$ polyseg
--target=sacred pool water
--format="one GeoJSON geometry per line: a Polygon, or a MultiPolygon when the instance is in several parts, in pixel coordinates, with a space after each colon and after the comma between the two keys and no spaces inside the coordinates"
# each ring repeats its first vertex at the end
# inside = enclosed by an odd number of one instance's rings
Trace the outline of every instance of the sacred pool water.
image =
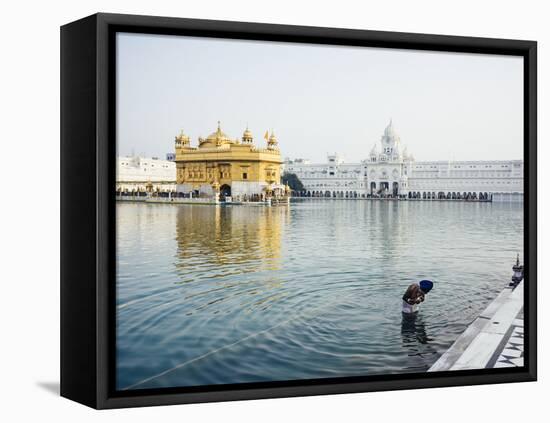
{"type": "Polygon", "coordinates": [[[117,389],[132,389],[306,379],[426,371],[509,281],[517,253],[523,256],[523,204],[345,200],[294,200],[290,205],[274,207],[183,205],[131,203],[117,203],[117,264],[116,301],[117,389]],[[400,300],[409,283],[428,278],[436,283],[415,319],[403,319],[400,300]]]}

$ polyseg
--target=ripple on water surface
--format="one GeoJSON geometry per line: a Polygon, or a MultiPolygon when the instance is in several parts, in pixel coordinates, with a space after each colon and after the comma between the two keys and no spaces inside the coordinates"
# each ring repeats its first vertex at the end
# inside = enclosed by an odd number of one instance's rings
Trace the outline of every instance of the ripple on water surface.
{"type": "Polygon", "coordinates": [[[117,204],[117,386],[138,388],[200,385],[425,371],[506,284],[516,252],[522,254],[523,215],[521,205],[486,203],[330,201],[293,202],[289,207],[217,207],[177,205],[117,204]],[[415,319],[404,319],[401,314],[401,296],[408,285],[424,277],[437,282],[415,319]]]}

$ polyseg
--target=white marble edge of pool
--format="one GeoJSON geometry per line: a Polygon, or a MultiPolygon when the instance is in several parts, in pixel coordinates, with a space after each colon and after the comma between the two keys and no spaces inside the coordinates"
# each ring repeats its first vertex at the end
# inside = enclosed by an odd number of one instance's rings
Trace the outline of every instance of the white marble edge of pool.
{"type": "Polygon", "coordinates": [[[430,367],[429,372],[452,370],[466,370],[487,368],[493,356],[503,341],[509,330],[514,323],[518,314],[523,307],[523,280],[515,287],[506,287],[466,329],[443,355],[430,367]]]}

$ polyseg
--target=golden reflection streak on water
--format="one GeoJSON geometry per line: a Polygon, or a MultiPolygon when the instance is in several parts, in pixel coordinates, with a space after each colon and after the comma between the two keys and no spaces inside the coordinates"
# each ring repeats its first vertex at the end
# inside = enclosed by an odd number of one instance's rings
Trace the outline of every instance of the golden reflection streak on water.
{"type": "MultiPolygon", "coordinates": [[[[189,207],[183,207],[178,210],[176,224],[177,257],[175,265],[180,276],[179,284],[194,281],[186,278],[186,270],[196,270],[194,260],[200,258],[202,268],[208,272],[203,278],[217,278],[232,275],[257,272],[263,270],[275,271],[280,269],[282,231],[289,222],[289,210],[286,206],[254,208],[256,219],[250,219],[250,208],[241,206],[228,209],[224,207],[211,207],[206,210],[189,207]],[[220,269],[227,268],[228,265],[232,266],[221,273],[220,269]]],[[[279,286],[282,282],[273,280],[269,283],[272,287],[279,286]]]]}

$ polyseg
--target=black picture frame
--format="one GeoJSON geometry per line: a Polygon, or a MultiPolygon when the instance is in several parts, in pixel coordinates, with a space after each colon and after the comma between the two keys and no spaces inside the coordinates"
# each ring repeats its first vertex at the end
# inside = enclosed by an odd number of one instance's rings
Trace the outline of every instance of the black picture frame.
{"type": "Polygon", "coordinates": [[[536,316],[537,276],[537,43],[528,41],[328,28],[128,15],[98,13],[61,27],[61,395],[96,409],[313,395],[529,381],[537,380],[537,321],[536,316]],[[115,199],[113,194],[115,190],[115,36],[116,32],[129,32],[288,42],[493,54],[521,56],[524,60],[524,209],[525,223],[524,240],[525,264],[524,305],[526,354],[524,368],[475,370],[294,381],[147,390],[121,392],[114,389],[115,338],[114,309],[115,199]]]}

